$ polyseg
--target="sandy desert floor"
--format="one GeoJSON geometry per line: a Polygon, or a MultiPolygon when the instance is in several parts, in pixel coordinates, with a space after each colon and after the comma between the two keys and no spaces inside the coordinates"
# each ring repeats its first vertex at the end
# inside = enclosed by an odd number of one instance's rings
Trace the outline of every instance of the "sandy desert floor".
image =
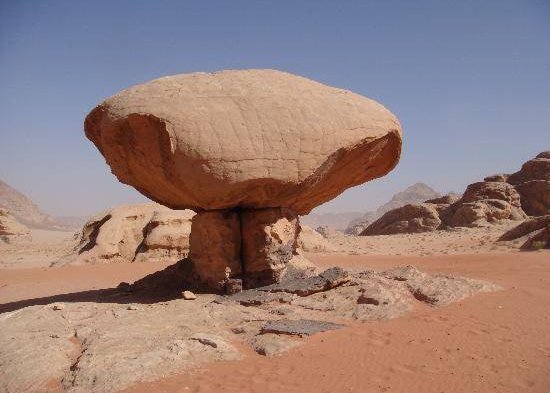
{"type": "MultiPolygon", "coordinates": [[[[419,305],[413,313],[393,320],[351,324],[345,329],[322,333],[307,339],[305,344],[272,359],[260,356],[248,348],[240,348],[246,354],[243,360],[211,363],[194,371],[185,372],[152,382],[128,388],[124,392],[312,392],[493,392],[550,392],[550,251],[493,253],[419,256],[381,256],[332,254],[328,255],[310,254],[309,258],[322,267],[338,265],[349,268],[372,268],[376,270],[411,264],[429,272],[444,272],[491,281],[503,287],[501,291],[483,294],[440,308],[419,305]]],[[[38,298],[115,286],[121,281],[132,281],[148,273],[166,267],[161,263],[53,267],[0,270],[0,303],[36,304],[38,298]]]]}

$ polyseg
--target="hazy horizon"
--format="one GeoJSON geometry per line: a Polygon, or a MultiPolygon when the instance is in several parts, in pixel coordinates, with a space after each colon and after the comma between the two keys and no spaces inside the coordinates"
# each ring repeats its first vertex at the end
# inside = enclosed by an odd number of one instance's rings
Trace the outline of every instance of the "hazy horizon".
{"type": "Polygon", "coordinates": [[[98,150],[84,136],[82,125],[84,117],[99,102],[123,88],[166,75],[198,71],[251,68],[274,68],[298,74],[333,86],[349,89],[381,102],[400,118],[405,133],[401,163],[387,176],[349,190],[315,212],[368,211],[385,202],[393,194],[419,181],[440,192],[463,191],[466,185],[491,174],[515,172],[523,162],[550,148],[550,3],[542,1],[433,2],[427,1],[353,2],[224,1],[139,3],[128,1],[83,3],[66,1],[36,2],[0,2],[0,178],[27,195],[49,214],[61,216],[87,216],[110,206],[148,200],[113,176],[98,150]]]}

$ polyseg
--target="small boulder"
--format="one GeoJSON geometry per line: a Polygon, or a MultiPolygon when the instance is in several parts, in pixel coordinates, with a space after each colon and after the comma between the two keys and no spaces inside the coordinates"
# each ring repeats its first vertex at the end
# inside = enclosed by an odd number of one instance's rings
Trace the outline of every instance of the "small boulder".
{"type": "Polygon", "coordinates": [[[192,292],[187,290],[182,292],[182,298],[185,300],[193,300],[197,299],[197,296],[192,292]]]}

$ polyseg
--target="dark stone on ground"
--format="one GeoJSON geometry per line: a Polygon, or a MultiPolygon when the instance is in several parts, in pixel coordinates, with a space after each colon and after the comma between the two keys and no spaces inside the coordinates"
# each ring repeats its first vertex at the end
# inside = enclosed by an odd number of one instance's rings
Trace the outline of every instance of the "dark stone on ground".
{"type": "Polygon", "coordinates": [[[324,321],[302,319],[297,320],[286,320],[268,321],[261,329],[261,334],[269,333],[308,336],[321,332],[331,330],[335,330],[346,326],[345,325],[324,321]]]}

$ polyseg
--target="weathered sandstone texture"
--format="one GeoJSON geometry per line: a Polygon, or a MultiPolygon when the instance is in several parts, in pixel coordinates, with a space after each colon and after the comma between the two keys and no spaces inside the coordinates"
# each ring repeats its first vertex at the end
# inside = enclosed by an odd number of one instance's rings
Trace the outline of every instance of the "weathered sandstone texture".
{"type": "Polygon", "coordinates": [[[168,261],[177,261],[188,255],[189,249],[189,235],[191,231],[191,220],[196,213],[189,210],[174,211],[158,204],[151,203],[147,204],[117,206],[95,216],[86,223],[78,237],[78,241],[73,254],[61,260],[60,264],[102,263],[115,262],[141,262],[153,259],[160,259],[168,261]]]}
{"type": "Polygon", "coordinates": [[[0,208],[0,242],[10,243],[19,241],[24,240],[30,240],[30,230],[24,225],[20,223],[10,214],[8,210],[0,208]]]}
{"type": "Polygon", "coordinates": [[[245,285],[251,286],[280,281],[286,264],[295,254],[299,232],[298,214],[308,214],[312,208],[333,198],[348,188],[385,175],[398,163],[401,147],[401,126],[394,115],[377,102],[345,90],[334,88],[297,76],[273,70],[242,70],[178,75],[162,78],[127,89],[104,101],[89,113],[85,121],[86,136],[96,145],[119,180],[132,186],[153,200],[174,209],[192,209],[198,213],[194,227],[202,227],[202,236],[212,236],[213,241],[191,237],[191,256],[201,280],[219,289],[221,281],[237,275],[233,253],[240,245],[213,246],[214,242],[241,241],[240,272],[245,285]],[[208,211],[226,211],[212,214],[230,217],[229,229],[219,232],[200,216],[208,211]],[[235,215],[239,217],[240,234],[230,234],[236,226],[235,215]],[[233,250],[227,254],[219,250],[227,248],[233,250]]]}
{"type": "MultiPolygon", "coordinates": [[[[248,290],[229,296],[199,293],[193,301],[181,299],[182,286],[173,288],[172,296],[161,301],[153,297],[150,288],[134,284],[114,289],[89,291],[78,301],[68,295],[60,295],[53,298],[35,299],[35,305],[26,307],[18,302],[2,304],[0,320],[0,392],[40,392],[103,393],[119,392],[131,386],[181,372],[212,361],[238,359],[242,357],[241,347],[248,344],[261,355],[274,356],[304,342],[306,336],[330,329],[341,328],[348,322],[384,320],[401,316],[410,312],[421,303],[435,308],[478,293],[496,290],[496,286],[486,282],[438,274],[429,275],[409,266],[378,273],[371,271],[347,272],[336,267],[298,281],[286,275],[280,285],[248,290]]],[[[157,288],[167,289],[163,277],[158,271],[145,280],[157,288]]],[[[167,268],[172,271],[179,263],[167,268]]]]}
{"type": "Polygon", "coordinates": [[[200,212],[193,218],[190,241],[191,249],[190,258],[194,263],[196,271],[202,281],[212,288],[220,290],[224,289],[225,284],[228,279],[242,274],[241,253],[242,241],[239,215],[235,212],[222,210],[200,212]]]}
{"type": "Polygon", "coordinates": [[[535,158],[524,163],[519,171],[509,176],[507,180],[510,184],[514,185],[521,197],[521,205],[525,212],[530,215],[535,216],[550,214],[550,151],[540,152],[535,158]]]}
{"type": "Polygon", "coordinates": [[[367,227],[364,231],[360,233],[361,236],[376,235],[384,235],[400,233],[416,233],[436,230],[441,224],[438,213],[434,205],[426,203],[420,204],[409,204],[399,208],[390,211],[386,213],[380,218],[367,227]]]}
{"type": "Polygon", "coordinates": [[[246,70],[187,74],[165,77],[127,89],[101,103],[87,117],[85,123],[86,136],[97,146],[120,181],[134,187],[153,200],[175,209],[189,208],[196,211],[217,209],[287,207],[299,214],[306,214],[314,207],[333,198],[346,189],[384,175],[396,165],[400,155],[401,141],[401,127],[394,115],[377,102],[345,90],[334,88],[297,76],[273,70],[246,70]]]}
{"type": "Polygon", "coordinates": [[[469,185],[463,195],[461,199],[442,212],[441,217],[443,222],[450,227],[459,227],[480,226],[495,222],[502,220],[519,220],[525,218],[526,216],[521,207],[520,196],[513,186],[504,182],[477,182],[469,185]]]}

